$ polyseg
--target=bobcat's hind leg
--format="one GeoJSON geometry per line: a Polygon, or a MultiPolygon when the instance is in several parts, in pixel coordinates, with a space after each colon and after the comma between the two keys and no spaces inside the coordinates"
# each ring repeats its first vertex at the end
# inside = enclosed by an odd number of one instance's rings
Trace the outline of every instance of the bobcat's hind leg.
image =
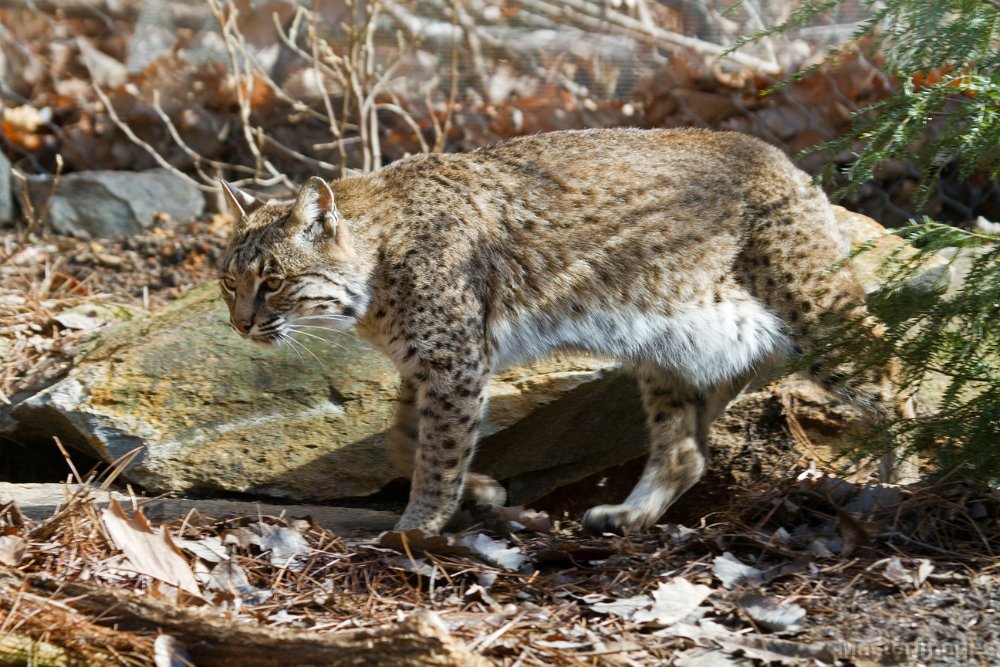
{"type": "Polygon", "coordinates": [[[701,479],[707,467],[708,459],[707,433],[710,425],[746,383],[738,382],[732,386],[699,390],[681,381],[662,368],[650,364],[638,367],[639,382],[650,435],[650,454],[640,480],[623,504],[594,506],[584,514],[583,527],[593,533],[613,532],[618,533],[641,531],[656,522],[674,501],[701,479]]]}
{"type": "MultiPolygon", "coordinates": [[[[414,380],[403,377],[400,384],[396,410],[392,425],[386,433],[385,442],[387,456],[392,464],[400,473],[411,479],[414,471],[419,434],[419,414],[416,406],[417,398],[417,390],[414,380]]],[[[506,489],[495,480],[486,474],[470,472],[466,474],[463,490],[463,499],[472,500],[481,505],[503,505],[506,501],[506,489]]]]}

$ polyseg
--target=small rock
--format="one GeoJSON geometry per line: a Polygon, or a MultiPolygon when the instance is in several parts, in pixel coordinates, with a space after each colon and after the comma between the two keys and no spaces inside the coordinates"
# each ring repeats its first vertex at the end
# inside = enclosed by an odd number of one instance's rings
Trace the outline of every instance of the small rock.
{"type": "Polygon", "coordinates": [[[4,154],[0,151],[0,224],[14,221],[15,217],[15,212],[14,201],[12,197],[12,178],[11,163],[4,154]]]}
{"type": "Polygon", "coordinates": [[[198,216],[204,211],[205,201],[202,192],[192,184],[163,169],[155,169],[141,172],[107,171],[98,170],[61,175],[56,192],[52,193],[52,176],[28,176],[28,195],[38,211],[49,201],[46,224],[57,233],[83,237],[105,237],[135,233],[151,225],[157,212],[165,213],[175,220],[185,220],[198,216]]]}

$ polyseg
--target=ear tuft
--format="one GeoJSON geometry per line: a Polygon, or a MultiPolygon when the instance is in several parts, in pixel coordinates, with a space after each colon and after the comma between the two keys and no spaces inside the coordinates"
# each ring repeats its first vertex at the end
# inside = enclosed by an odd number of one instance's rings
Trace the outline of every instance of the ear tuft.
{"type": "Polygon", "coordinates": [[[312,229],[334,236],[337,230],[338,216],[334,201],[334,196],[330,186],[320,177],[310,177],[302,187],[296,199],[291,212],[289,221],[293,231],[304,231],[312,229]]]}
{"type": "Polygon", "coordinates": [[[245,217],[264,204],[263,202],[252,195],[241,190],[235,186],[220,178],[221,188],[226,200],[229,211],[235,222],[238,227],[245,217]]]}

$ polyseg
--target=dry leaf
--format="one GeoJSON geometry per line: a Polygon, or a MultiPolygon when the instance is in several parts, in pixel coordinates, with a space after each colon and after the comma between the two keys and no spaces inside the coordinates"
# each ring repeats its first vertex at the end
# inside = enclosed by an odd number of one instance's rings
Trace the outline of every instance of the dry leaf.
{"type": "Polygon", "coordinates": [[[729,552],[725,551],[723,555],[715,558],[712,565],[712,571],[726,589],[730,589],[739,584],[758,582],[763,579],[763,571],[743,563],[729,552]]]}
{"type": "Polygon", "coordinates": [[[464,535],[455,541],[456,545],[467,547],[470,551],[489,563],[511,571],[520,571],[531,563],[530,557],[526,556],[516,547],[508,547],[506,540],[494,540],[483,533],[478,533],[474,535],[464,535]]]}
{"type": "Polygon", "coordinates": [[[896,586],[903,587],[911,584],[912,580],[911,576],[898,557],[894,556],[887,560],[885,568],[882,574],[885,579],[896,586]]]}
{"type": "Polygon", "coordinates": [[[668,626],[682,620],[694,611],[713,592],[710,587],[700,584],[692,584],[682,577],[675,577],[669,581],[661,583],[652,595],[652,605],[649,609],[641,610],[634,615],[633,620],[638,623],[659,626],[668,626]]]}
{"type": "Polygon", "coordinates": [[[593,610],[599,613],[606,614],[612,614],[626,619],[631,620],[638,611],[650,607],[653,600],[647,595],[640,595],[628,598],[624,598],[608,602],[597,602],[590,605],[593,610]]]}
{"type": "Polygon", "coordinates": [[[642,595],[606,602],[591,603],[591,608],[599,613],[612,614],[644,625],[667,626],[681,621],[694,611],[713,592],[710,587],[698,584],[692,584],[682,577],[675,577],[669,581],[660,583],[657,589],[651,595],[642,595]]]}
{"type": "Polygon", "coordinates": [[[67,329],[86,331],[98,328],[107,322],[106,320],[98,314],[96,310],[88,305],[70,309],[55,316],[53,319],[63,327],[67,329]]]}
{"type": "Polygon", "coordinates": [[[913,576],[913,582],[914,588],[920,588],[934,570],[934,567],[928,559],[917,559],[917,568],[913,576]]]}
{"type": "Polygon", "coordinates": [[[244,570],[234,560],[227,560],[219,563],[208,573],[206,585],[207,589],[229,591],[240,594],[252,588],[244,570]]]}
{"type": "Polygon", "coordinates": [[[888,582],[900,588],[912,587],[914,589],[920,588],[935,569],[928,559],[918,559],[914,561],[917,567],[913,570],[908,569],[896,555],[887,559],[883,559],[866,568],[871,571],[884,563],[885,565],[882,575],[888,582]]]}
{"type": "Polygon", "coordinates": [[[806,614],[806,610],[797,604],[789,603],[782,604],[765,598],[757,593],[749,593],[744,595],[739,599],[738,603],[742,610],[756,623],[765,629],[777,632],[799,630],[800,623],[806,614]]]}
{"type": "Polygon", "coordinates": [[[255,524],[261,535],[259,546],[262,552],[269,552],[270,563],[276,567],[289,569],[293,571],[301,571],[301,565],[294,562],[295,558],[310,551],[308,543],[300,532],[294,529],[280,526],[271,526],[261,523],[255,524]]]}
{"type": "Polygon", "coordinates": [[[732,667],[751,664],[743,659],[734,657],[719,649],[694,648],[673,654],[671,665],[675,667],[732,667]]]}
{"type": "Polygon", "coordinates": [[[208,562],[217,563],[230,558],[227,548],[223,544],[221,538],[217,536],[210,536],[197,540],[188,540],[180,538],[175,540],[177,546],[208,562]]]}
{"type": "Polygon", "coordinates": [[[384,563],[391,567],[399,569],[423,576],[434,576],[436,573],[436,567],[430,564],[423,558],[416,558],[412,559],[404,555],[402,556],[395,556],[382,559],[384,563]]]}
{"type": "Polygon", "coordinates": [[[190,594],[203,599],[195,576],[190,566],[172,541],[166,530],[154,531],[140,509],[131,518],[126,515],[117,501],[113,500],[102,512],[102,519],[113,542],[123,552],[135,571],[176,587],[190,594]]]}

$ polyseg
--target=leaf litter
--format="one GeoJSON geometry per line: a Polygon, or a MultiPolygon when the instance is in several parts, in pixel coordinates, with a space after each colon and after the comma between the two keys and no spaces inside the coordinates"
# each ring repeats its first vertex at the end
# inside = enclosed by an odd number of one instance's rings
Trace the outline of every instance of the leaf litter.
{"type": "MultiPolygon", "coordinates": [[[[544,532],[491,533],[475,526],[451,536],[389,532],[374,540],[349,540],[304,521],[268,516],[213,518],[197,513],[152,527],[139,509],[131,515],[114,504],[100,511],[86,495],[72,499],[58,516],[38,522],[23,518],[13,505],[0,507],[0,552],[17,564],[18,586],[0,569],[0,626],[16,624],[27,637],[52,637],[52,627],[80,627],[89,651],[109,664],[129,664],[114,656],[189,655],[196,664],[213,664],[180,634],[173,645],[145,631],[107,633],[109,620],[73,609],[78,600],[39,589],[52,579],[158,599],[172,599],[179,610],[198,608],[260,627],[324,633],[393,626],[423,607],[433,609],[448,635],[480,655],[503,664],[607,664],[744,665],[760,662],[788,665],[833,665],[842,646],[829,635],[831,606],[848,597],[864,602],[880,591],[916,594],[994,585],[993,558],[981,548],[960,560],[913,549],[904,557],[893,542],[910,515],[900,514],[900,523],[847,558],[832,552],[814,554],[817,539],[834,540],[838,518],[811,480],[806,488],[794,481],[770,494],[742,503],[718,523],[693,528],[676,525],[630,537],[585,538],[572,523],[555,522],[544,532]],[[33,596],[13,604],[27,581],[33,596]]],[[[924,527],[943,497],[956,498],[941,488],[926,502],[918,494],[904,494],[903,502],[924,527]]],[[[938,531],[951,530],[952,542],[938,541],[936,549],[957,549],[957,526],[938,521],[938,531]]],[[[969,534],[965,546],[981,544],[980,536],[969,534]]],[[[953,490],[974,503],[967,490],[953,490]]]]}

